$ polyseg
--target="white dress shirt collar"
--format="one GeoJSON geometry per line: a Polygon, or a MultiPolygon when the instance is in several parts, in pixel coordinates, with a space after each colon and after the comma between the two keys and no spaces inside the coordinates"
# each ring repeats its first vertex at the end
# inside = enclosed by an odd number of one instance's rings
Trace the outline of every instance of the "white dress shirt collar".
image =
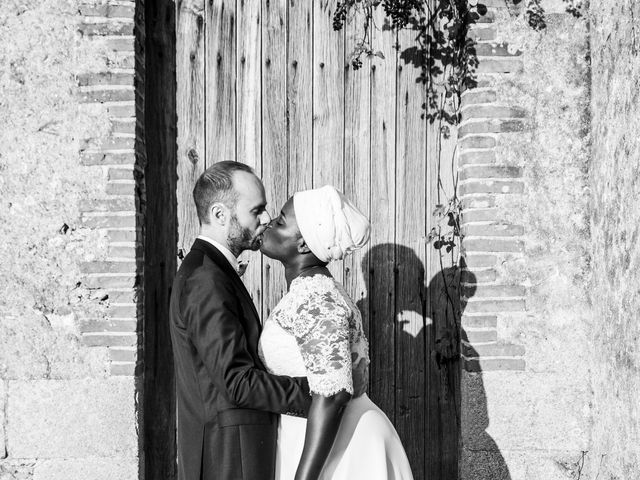
{"type": "Polygon", "coordinates": [[[211,238],[204,235],[198,235],[197,239],[200,239],[209,243],[219,250],[225,257],[231,266],[233,267],[234,271],[238,272],[238,263],[237,259],[229,249],[224,245],[211,238]]]}

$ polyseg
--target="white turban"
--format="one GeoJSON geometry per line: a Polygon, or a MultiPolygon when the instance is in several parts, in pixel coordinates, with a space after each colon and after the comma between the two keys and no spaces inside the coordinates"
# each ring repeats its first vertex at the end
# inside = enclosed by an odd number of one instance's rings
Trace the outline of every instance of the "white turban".
{"type": "Polygon", "coordinates": [[[293,204],[297,222],[301,234],[309,248],[320,261],[327,262],[341,259],[348,253],[365,245],[369,241],[370,227],[370,222],[343,194],[330,185],[319,188],[295,193],[293,197],[293,204]]]}

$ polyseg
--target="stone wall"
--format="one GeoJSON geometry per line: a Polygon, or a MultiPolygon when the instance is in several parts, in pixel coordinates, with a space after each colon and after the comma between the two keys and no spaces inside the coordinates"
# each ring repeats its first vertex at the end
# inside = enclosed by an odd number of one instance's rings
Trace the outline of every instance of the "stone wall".
{"type": "Polygon", "coordinates": [[[135,377],[138,313],[136,252],[139,203],[136,197],[134,135],[136,111],[134,97],[134,3],[130,1],[104,1],[43,0],[3,2],[0,19],[0,115],[4,123],[0,133],[1,248],[0,361],[0,479],[138,479],[138,446],[135,377]]]}
{"type": "Polygon", "coordinates": [[[639,320],[640,250],[640,144],[637,139],[640,126],[640,99],[638,95],[640,80],[640,3],[629,0],[617,2],[591,1],[592,113],[593,157],[589,183],[592,195],[591,211],[592,255],[593,278],[590,287],[596,320],[590,338],[593,348],[593,362],[594,416],[593,429],[594,478],[604,480],[640,478],[640,324],[639,320]]]}
{"type": "Polygon", "coordinates": [[[587,179],[589,136],[588,101],[589,97],[588,34],[587,23],[564,13],[562,2],[546,2],[547,29],[537,33],[527,25],[519,9],[497,0],[484,2],[490,7],[487,15],[472,30],[480,59],[478,87],[463,95],[463,120],[459,132],[460,193],[463,203],[463,247],[468,271],[466,308],[463,315],[465,367],[462,382],[462,447],[461,479],[524,480],[582,478],[587,473],[591,411],[588,340],[593,316],[587,301],[589,241],[587,179]]]}

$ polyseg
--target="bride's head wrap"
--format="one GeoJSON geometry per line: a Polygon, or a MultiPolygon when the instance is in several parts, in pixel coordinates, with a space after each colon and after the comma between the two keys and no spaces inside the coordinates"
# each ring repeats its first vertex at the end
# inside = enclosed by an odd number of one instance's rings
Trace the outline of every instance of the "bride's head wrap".
{"type": "Polygon", "coordinates": [[[368,220],[343,194],[330,185],[319,188],[295,193],[293,197],[293,204],[297,222],[302,236],[310,249],[318,259],[324,262],[341,259],[348,253],[365,245],[369,239],[370,229],[370,224],[368,220]]]}

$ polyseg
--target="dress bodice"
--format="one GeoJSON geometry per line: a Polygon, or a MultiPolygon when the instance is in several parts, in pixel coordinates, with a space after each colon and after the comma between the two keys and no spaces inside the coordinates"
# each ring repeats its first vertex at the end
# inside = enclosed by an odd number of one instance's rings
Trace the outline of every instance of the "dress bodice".
{"type": "Polygon", "coordinates": [[[364,358],[368,361],[368,344],[363,331],[361,315],[357,307],[340,284],[330,277],[321,275],[294,278],[288,292],[277,305],[265,323],[259,344],[259,353],[267,369],[273,374],[293,376],[307,376],[311,392],[328,396],[343,390],[353,393],[352,366],[364,358]]]}

